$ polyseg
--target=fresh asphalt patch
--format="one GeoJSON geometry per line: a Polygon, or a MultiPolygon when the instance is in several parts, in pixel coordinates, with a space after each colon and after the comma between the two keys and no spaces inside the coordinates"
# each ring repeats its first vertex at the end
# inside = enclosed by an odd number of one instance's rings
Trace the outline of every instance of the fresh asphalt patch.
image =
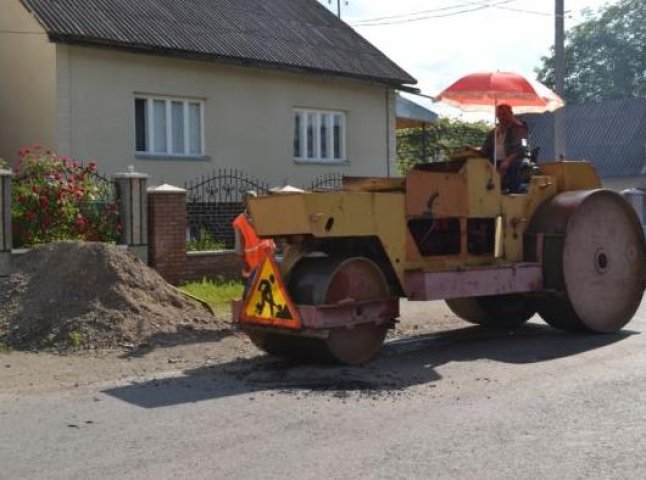
{"type": "Polygon", "coordinates": [[[424,335],[400,338],[386,342],[379,356],[369,364],[355,367],[332,365],[303,364],[262,355],[184,371],[182,376],[148,380],[108,389],[104,393],[143,408],[155,408],[240,395],[251,395],[253,399],[261,395],[283,395],[299,399],[314,395],[346,400],[393,400],[405,395],[421,394],[415,386],[439,387],[445,379],[438,372],[438,367],[453,362],[469,362],[487,359],[491,361],[516,364],[543,362],[605,347],[638,333],[627,329],[612,335],[574,334],[561,332],[546,326],[530,323],[517,330],[488,330],[473,326],[424,335]]]}

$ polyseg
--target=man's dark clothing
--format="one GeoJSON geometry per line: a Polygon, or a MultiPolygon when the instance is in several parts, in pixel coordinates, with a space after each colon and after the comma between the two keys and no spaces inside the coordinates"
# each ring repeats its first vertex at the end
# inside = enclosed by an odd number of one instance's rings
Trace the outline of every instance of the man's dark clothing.
{"type": "MultiPolygon", "coordinates": [[[[506,128],[504,142],[505,152],[498,152],[498,158],[504,158],[512,154],[514,155],[512,160],[509,164],[505,174],[501,180],[502,188],[514,193],[520,191],[520,178],[521,162],[526,153],[526,146],[522,141],[527,139],[528,131],[527,125],[523,122],[514,122],[506,128]]],[[[495,129],[492,129],[489,133],[481,150],[482,154],[487,157],[494,163],[495,137],[495,129]]]]}

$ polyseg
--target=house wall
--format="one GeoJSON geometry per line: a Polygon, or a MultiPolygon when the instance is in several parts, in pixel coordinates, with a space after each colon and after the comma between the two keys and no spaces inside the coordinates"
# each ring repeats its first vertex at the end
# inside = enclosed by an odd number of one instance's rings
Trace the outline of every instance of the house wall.
{"type": "Polygon", "coordinates": [[[18,148],[36,144],[47,146],[53,145],[55,140],[55,129],[56,49],[54,45],[50,44],[44,31],[30,13],[16,0],[0,0],[0,156],[16,167],[18,148]]]}
{"type": "Polygon", "coordinates": [[[222,65],[214,63],[75,46],[58,46],[59,65],[67,71],[58,81],[58,120],[56,148],[80,160],[97,162],[101,171],[108,173],[125,170],[130,164],[138,171],[151,174],[150,185],[169,183],[177,185],[220,167],[235,167],[276,185],[288,184],[301,185],[324,173],[339,172],[348,175],[386,175],[394,173],[394,94],[387,88],[363,82],[253,68],[222,65]],[[205,146],[207,159],[149,159],[135,156],[134,94],[146,94],[194,98],[205,100],[205,146]],[[293,107],[304,107],[345,111],[347,115],[347,162],[340,164],[322,164],[296,163],[293,158],[293,107]]]}

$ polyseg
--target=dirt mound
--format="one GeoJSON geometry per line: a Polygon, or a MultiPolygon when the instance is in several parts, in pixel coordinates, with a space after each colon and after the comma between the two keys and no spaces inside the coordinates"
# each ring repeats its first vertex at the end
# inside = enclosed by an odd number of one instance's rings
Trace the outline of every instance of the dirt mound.
{"type": "Polygon", "coordinates": [[[0,341],[17,348],[31,348],[108,347],[147,344],[180,332],[225,325],[202,305],[181,294],[164,280],[159,274],[123,248],[108,244],[85,242],[56,242],[36,248],[15,259],[13,272],[8,278],[0,279],[0,341]]]}

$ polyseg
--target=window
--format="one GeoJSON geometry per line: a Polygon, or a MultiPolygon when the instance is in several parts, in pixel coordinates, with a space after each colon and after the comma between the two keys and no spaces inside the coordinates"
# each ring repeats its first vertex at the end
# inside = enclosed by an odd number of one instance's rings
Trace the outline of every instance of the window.
{"type": "Polygon", "coordinates": [[[204,156],[203,138],[204,127],[203,122],[204,101],[169,98],[148,97],[138,96],[135,100],[135,124],[136,152],[177,156],[204,156]]]}
{"type": "Polygon", "coordinates": [[[296,109],[294,113],[294,139],[293,152],[294,158],[298,160],[332,162],[345,160],[345,113],[332,111],[320,111],[305,109],[296,109]]]}

